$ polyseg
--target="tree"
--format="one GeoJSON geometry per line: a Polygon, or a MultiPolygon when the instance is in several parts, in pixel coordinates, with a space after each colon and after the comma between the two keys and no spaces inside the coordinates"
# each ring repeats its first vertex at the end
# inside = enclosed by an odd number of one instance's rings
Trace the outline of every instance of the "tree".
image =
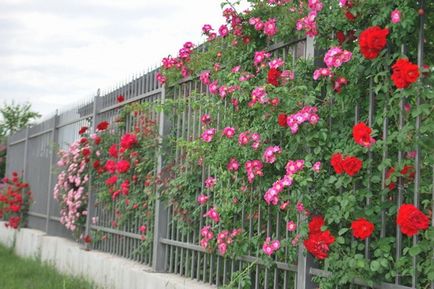
{"type": "Polygon", "coordinates": [[[39,113],[31,111],[31,103],[19,104],[15,104],[13,102],[10,104],[5,103],[1,109],[0,107],[0,113],[2,118],[0,121],[0,136],[5,136],[13,133],[23,128],[33,120],[42,116],[39,113]]]}
{"type": "Polygon", "coordinates": [[[6,145],[5,147],[6,136],[15,132],[23,128],[31,122],[41,116],[39,113],[31,111],[31,104],[27,103],[21,105],[19,104],[15,104],[13,102],[10,104],[5,103],[0,109],[0,113],[1,117],[0,122],[0,179],[4,176],[5,172],[6,156],[6,145]]]}

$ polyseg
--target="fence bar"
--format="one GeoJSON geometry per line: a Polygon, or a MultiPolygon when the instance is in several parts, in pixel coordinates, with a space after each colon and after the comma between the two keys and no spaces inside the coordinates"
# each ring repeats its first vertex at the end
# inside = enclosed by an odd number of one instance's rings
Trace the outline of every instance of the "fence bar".
{"type": "MultiPolygon", "coordinates": [[[[154,271],[159,272],[165,272],[167,268],[166,267],[166,249],[164,244],[160,242],[160,238],[164,238],[167,236],[168,228],[168,221],[167,208],[165,204],[161,201],[159,197],[160,192],[158,188],[157,193],[157,199],[155,203],[154,222],[154,231],[153,250],[152,267],[154,271]]],[[[163,143],[168,133],[169,128],[169,124],[165,117],[165,111],[161,111],[159,117],[159,145],[157,163],[157,176],[161,176],[163,165],[164,160],[162,155],[163,143]]],[[[165,100],[165,86],[163,86],[161,93],[161,103],[164,104],[165,100]]]]}
{"type": "Polygon", "coordinates": [[[56,128],[58,120],[58,112],[56,109],[56,112],[52,119],[52,129],[51,134],[50,145],[53,147],[50,149],[49,172],[48,177],[47,202],[46,217],[45,232],[48,233],[50,220],[51,199],[53,198],[52,194],[53,176],[53,167],[56,162],[55,144],[59,143],[58,142],[58,131],[56,128]]]}
{"type": "Polygon", "coordinates": [[[25,181],[27,178],[27,166],[28,152],[29,134],[29,126],[26,127],[25,136],[25,141],[24,154],[23,167],[22,176],[25,181]]]}
{"type": "MultiPolygon", "coordinates": [[[[89,236],[90,235],[91,227],[91,218],[92,220],[91,212],[92,208],[93,210],[92,191],[92,177],[90,173],[89,172],[88,187],[88,199],[87,210],[85,228],[85,236],[89,236]]],[[[100,89],[98,89],[97,94],[94,98],[93,103],[92,125],[91,129],[91,133],[93,133],[96,131],[98,111],[99,107],[100,93],[100,89]]],[[[89,247],[89,243],[86,243],[86,249],[90,248],[89,247]]]]}

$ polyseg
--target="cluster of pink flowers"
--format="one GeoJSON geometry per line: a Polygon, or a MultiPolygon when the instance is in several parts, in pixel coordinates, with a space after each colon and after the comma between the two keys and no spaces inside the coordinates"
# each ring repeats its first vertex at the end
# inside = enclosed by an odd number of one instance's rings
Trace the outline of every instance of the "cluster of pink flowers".
{"type": "Polygon", "coordinates": [[[233,239],[241,232],[241,229],[234,229],[230,232],[227,230],[225,230],[217,234],[217,244],[218,250],[221,255],[225,255],[227,251],[229,245],[233,243],[233,239]]]}
{"type": "Polygon", "coordinates": [[[335,67],[335,68],[339,67],[343,64],[351,60],[352,56],[352,53],[339,47],[331,47],[327,52],[324,57],[324,63],[325,63],[327,67],[332,68],[330,67],[335,67]]]}
{"type": "Polygon", "coordinates": [[[82,150],[86,148],[89,149],[88,144],[81,143],[80,141],[76,141],[69,146],[68,150],[59,150],[59,160],[56,165],[63,168],[57,178],[57,182],[54,188],[53,195],[55,199],[59,201],[61,209],[60,212],[60,221],[69,231],[75,231],[82,224],[87,213],[88,193],[84,190],[88,181],[87,166],[87,159],[82,155],[82,150]]]}
{"type": "Polygon", "coordinates": [[[205,249],[208,247],[209,242],[214,236],[214,234],[211,228],[211,226],[207,225],[209,226],[202,227],[200,231],[200,236],[201,234],[202,238],[200,241],[200,246],[205,249]]]}
{"type": "Polygon", "coordinates": [[[211,82],[210,75],[210,71],[208,70],[204,71],[203,70],[200,74],[199,78],[202,84],[203,83],[205,85],[209,85],[211,82]]]}
{"type": "Polygon", "coordinates": [[[315,70],[313,74],[313,78],[314,80],[318,80],[320,78],[324,78],[329,77],[330,79],[333,75],[330,68],[319,68],[315,70]]]}
{"type": "Polygon", "coordinates": [[[223,130],[222,134],[228,138],[231,139],[235,134],[235,129],[232,127],[225,127],[223,130]]]}
{"type": "Polygon", "coordinates": [[[212,26],[209,24],[205,24],[204,26],[203,24],[202,30],[203,34],[207,36],[208,36],[208,39],[206,40],[210,41],[216,38],[216,33],[211,31],[213,31],[213,30],[212,26]]]}
{"type": "Polygon", "coordinates": [[[249,108],[258,102],[262,104],[265,104],[269,102],[269,97],[268,99],[266,91],[264,87],[258,87],[254,88],[251,94],[251,100],[248,104],[249,108]]]}
{"type": "Polygon", "coordinates": [[[271,18],[264,22],[259,18],[253,18],[253,17],[249,19],[249,24],[253,26],[254,26],[255,30],[259,31],[263,31],[264,34],[268,36],[274,36],[277,32],[278,30],[276,24],[276,20],[277,19],[271,18]]]}
{"type": "Polygon", "coordinates": [[[254,55],[254,65],[256,66],[260,66],[265,60],[269,58],[271,54],[267,52],[263,51],[256,51],[254,55]]]}
{"type": "Polygon", "coordinates": [[[303,107],[301,110],[294,114],[287,116],[287,124],[290,128],[292,134],[296,134],[298,132],[299,126],[303,123],[308,121],[310,124],[314,125],[319,122],[319,117],[317,113],[317,109],[316,107],[308,106],[303,107]]]}
{"type": "Polygon", "coordinates": [[[268,0],[268,4],[270,5],[274,5],[281,6],[292,2],[292,0],[268,0]]]}
{"type": "Polygon", "coordinates": [[[280,154],[282,151],[280,147],[281,146],[270,146],[266,148],[263,154],[263,158],[266,163],[274,163],[276,160],[276,154],[280,154]]]}
{"type": "Polygon", "coordinates": [[[269,237],[267,237],[263,245],[263,251],[266,255],[270,256],[276,252],[280,247],[280,241],[278,240],[271,240],[271,238],[269,237]]]}
{"type": "Polygon", "coordinates": [[[217,179],[215,177],[211,177],[211,176],[207,178],[204,182],[204,184],[207,189],[211,189],[216,185],[217,179]]]}
{"type": "Polygon", "coordinates": [[[220,221],[220,216],[216,209],[214,208],[210,208],[204,215],[204,217],[208,217],[212,220],[217,223],[220,221]]]}
{"type": "Polygon", "coordinates": [[[285,188],[291,186],[293,181],[292,176],[288,175],[286,175],[281,179],[280,179],[273,183],[272,187],[270,188],[265,192],[264,197],[265,202],[269,205],[277,205],[279,201],[279,195],[284,189],[285,188]]]}
{"type": "Polygon", "coordinates": [[[262,176],[264,175],[262,171],[263,165],[261,161],[259,160],[250,160],[245,163],[245,169],[247,174],[248,180],[249,183],[253,183],[255,177],[258,176],[262,176]]]}
{"type": "Polygon", "coordinates": [[[238,141],[239,145],[243,146],[248,144],[251,140],[253,141],[252,146],[253,149],[258,149],[260,145],[260,143],[261,137],[259,133],[255,133],[251,134],[250,133],[249,131],[246,131],[239,134],[238,141]]]}
{"type": "Polygon", "coordinates": [[[391,22],[394,24],[396,24],[400,22],[400,19],[401,15],[399,10],[397,9],[396,9],[391,12],[391,22]]]}
{"type": "MultiPolygon", "coordinates": [[[[174,58],[170,56],[163,58],[162,61],[163,67],[166,69],[175,69],[180,70],[181,73],[183,77],[188,77],[189,75],[189,71],[185,64],[190,61],[190,56],[193,51],[194,46],[193,43],[189,41],[189,42],[184,43],[183,47],[179,50],[178,57],[174,58]]],[[[164,80],[163,79],[160,75],[160,80],[164,80]]]]}
{"type": "Polygon", "coordinates": [[[240,165],[236,158],[231,158],[228,163],[227,166],[228,171],[238,171],[240,165]]]}
{"type": "Polygon", "coordinates": [[[323,3],[319,0],[309,0],[308,3],[309,10],[308,15],[296,21],[296,29],[299,30],[304,30],[306,35],[310,37],[315,37],[318,33],[318,31],[316,21],[317,14],[323,9],[323,3]]]}
{"type": "Polygon", "coordinates": [[[273,68],[276,69],[284,65],[285,64],[283,60],[280,58],[276,58],[272,60],[268,63],[269,67],[269,68],[273,68]]]}
{"type": "Polygon", "coordinates": [[[205,130],[202,134],[201,136],[202,140],[208,143],[211,142],[216,132],[216,130],[215,128],[212,128],[205,130]]]}
{"type": "Polygon", "coordinates": [[[293,175],[304,168],[304,160],[297,160],[295,161],[289,160],[285,168],[286,170],[287,175],[291,176],[293,175]]]}
{"type": "Polygon", "coordinates": [[[160,85],[162,85],[166,82],[167,78],[162,74],[159,72],[157,72],[156,78],[160,85]]]}
{"type": "Polygon", "coordinates": [[[211,118],[209,114],[203,114],[201,117],[201,122],[203,125],[207,125],[211,122],[211,118]]]}

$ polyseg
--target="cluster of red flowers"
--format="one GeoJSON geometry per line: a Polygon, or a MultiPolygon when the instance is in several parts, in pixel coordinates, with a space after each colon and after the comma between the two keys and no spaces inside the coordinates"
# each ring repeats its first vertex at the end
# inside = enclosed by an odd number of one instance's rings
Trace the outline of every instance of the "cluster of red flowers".
{"type": "Polygon", "coordinates": [[[27,213],[30,203],[31,197],[31,193],[28,184],[22,181],[18,176],[17,172],[12,172],[12,178],[8,178],[6,177],[2,180],[5,185],[2,192],[0,190],[0,218],[7,220],[6,226],[16,229],[22,225],[26,213],[27,213]]]}
{"type": "Polygon", "coordinates": [[[374,26],[368,28],[360,33],[359,40],[360,51],[366,59],[375,59],[384,48],[387,44],[387,36],[389,32],[388,28],[382,29],[378,26],[374,26]]]}
{"type": "Polygon", "coordinates": [[[418,66],[412,63],[406,59],[398,59],[392,67],[393,74],[392,72],[391,78],[397,88],[407,88],[411,84],[417,81],[420,75],[418,66]]]}
{"type": "Polygon", "coordinates": [[[429,218],[418,209],[418,208],[411,204],[403,204],[399,209],[397,217],[397,223],[400,227],[402,233],[408,236],[412,236],[416,234],[421,230],[426,230],[429,226],[429,218]]]}
{"type": "Polygon", "coordinates": [[[335,237],[331,233],[329,230],[322,231],[320,227],[324,226],[324,221],[323,217],[319,216],[315,216],[309,223],[309,232],[308,239],[304,240],[304,245],[307,251],[317,258],[320,259],[324,259],[328,257],[328,253],[330,249],[329,246],[335,241],[335,237]]]}
{"type": "Polygon", "coordinates": [[[354,176],[359,172],[362,167],[363,163],[360,159],[354,156],[349,156],[343,157],[341,153],[334,153],[331,158],[331,164],[337,174],[341,174],[345,172],[346,174],[350,176],[354,176]]]}
{"type": "MultiPolygon", "coordinates": [[[[409,165],[405,165],[401,171],[400,170],[400,175],[406,179],[409,182],[413,181],[415,176],[415,171],[413,166],[409,165]]],[[[395,168],[393,167],[392,167],[387,171],[386,176],[386,180],[389,180],[391,177],[395,172],[395,168]]],[[[396,187],[397,182],[390,182],[389,186],[389,190],[394,190],[396,187]]]]}

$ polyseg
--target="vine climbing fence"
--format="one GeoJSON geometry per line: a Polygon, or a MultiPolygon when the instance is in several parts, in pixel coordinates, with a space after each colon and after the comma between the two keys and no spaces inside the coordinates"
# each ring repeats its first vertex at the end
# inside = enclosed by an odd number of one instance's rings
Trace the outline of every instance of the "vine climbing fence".
{"type": "MultiPolygon", "coordinates": [[[[17,170],[31,186],[33,193],[33,201],[29,213],[29,227],[43,231],[50,235],[71,237],[70,233],[60,223],[59,206],[52,195],[57,176],[56,165],[56,149],[64,148],[77,139],[80,128],[84,126],[92,127],[104,120],[114,123],[119,115],[120,109],[129,104],[147,102],[164,102],[169,99],[184,99],[185,106],[180,113],[170,117],[164,112],[154,112],[147,117],[155,121],[163,143],[169,135],[178,139],[191,140],[199,138],[201,133],[201,115],[207,112],[207,107],[195,107],[188,100],[191,95],[197,93],[209,94],[208,88],[196,78],[185,79],[173,87],[161,86],[157,80],[157,68],[109,92],[103,92],[75,107],[55,114],[44,121],[9,136],[7,147],[7,174],[17,170]],[[119,103],[116,99],[118,95],[123,95],[126,101],[119,103]]],[[[139,228],[141,224],[139,219],[129,219],[118,228],[111,225],[116,219],[116,212],[99,205],[93,193],[91,178],[86,233],[97,232],[105,237],[92,244],[93,249],[128,258],[150,266],[157,272],[168,272],[219,286],[227,285],[239,272],[248,272],[252,288],[317,288],[311,277],[328,277],[327,267],[320,268],[311,255],[305,253],[303,246],[299,245],[296,260],[290,260],[288,252],[273,259],[273,267],[266,264],[253,252],[233,259],[214,253],[209,253],[200,246],[200,230],[206,222],[204,215],[210,207],[203,207],[200,216],[192,221],[193,230],[186,232],[175,216],[177,212],[172,202],[167,203],[157,198],[152,205],[153,215],[146,228],[153,233],[146,248],[142,249],[143,237],[139,228]]],[[[263,208],[241,210],[242,230],[251,237],[265,228],[268,235],[287,238],[289,234],[279,212],[262,212],[263,208]]],[[[313,40],[309,38],[270,45],[268,51],[288,63],[301,58],[317,58],[319,52],[314,49],[313,40]]],[[[385,108],[378,105],[372,84],[367,96],[368,106],[354,105],[354,123],[366,118],[370,127],[376,122],[376,118],[385,108]]],[[[406,289],[418,287],[418,275],[414,273],[412,278],[396,278],[394,283],[367,284],[361,279],[353,279],[353,288],[365,287],[406,289]]],[[[422,174],[434,177],[434,169],[421,164],[421,147],[417,145],[416,150],[413,198],[415,205],[419,204],[421,191],[420,187],[422,174]]],[[[394,224],[382,212],[381,217],[381,236],[385,238],[390,235],[398,237],[394,247],[396,259],[402,254],[402,237],[394,224]]],[[[382,136],[386,140],[390,132],[402,129],[404,125],[404,98],[399,103],[399,116],[397,124],[383,117],[382,126],[382,136]]],[[[394,159],[399,163],[403,162],[404,152],[399,150],[394,156],[385,148],[379,155],[369,152],[369,158],[394,159]]],[[[419,67],[423,64],[423,22],[419,28],[418,58],[419,67]]],[[[160,150],[155,157],[155,174],[161,174],[164,163],[164,154],[160,150]]],[[[201,175],[200,189],[197,194],[205,190],[203,183],[210,173],[204,166],[201,175]]],[[[217,128],[223,128],[226,111],[222,110],[217,117],[217,128]]],[[[179,164],[183,162],[184,153],[180,147],[175,153],[175,162],[179,164]]],[[[402,204],[404,191],[401,184],[398,188],[398,196],[393,201],[402,204]]],[[[386,166],[382,171],[381,187],[386,188],[386,166]]],[[[329,129],[333,131],[334,119],[329,118],[329,129]]],[[[132,130],[133,124],[128,122],[124,131],[132,130]]],[[[411,270],[417,272],[415,255],[411,270]]],[[[374,254],[367,249],[365,254],[368,258],[374,254]]],[[[421,119],[416,117],[416,126],[420,126],[421,119]]],[[[242,288],[243,284],[239,283],[234,286],[242,288]]],[[[416,245],[418,240],[415,236],[413,241],[416,245]]],[[[154,194],[159,195],[157,186],[154,194]]],[[[417,99],[417,106],[422,105],[417,99]]]]}

